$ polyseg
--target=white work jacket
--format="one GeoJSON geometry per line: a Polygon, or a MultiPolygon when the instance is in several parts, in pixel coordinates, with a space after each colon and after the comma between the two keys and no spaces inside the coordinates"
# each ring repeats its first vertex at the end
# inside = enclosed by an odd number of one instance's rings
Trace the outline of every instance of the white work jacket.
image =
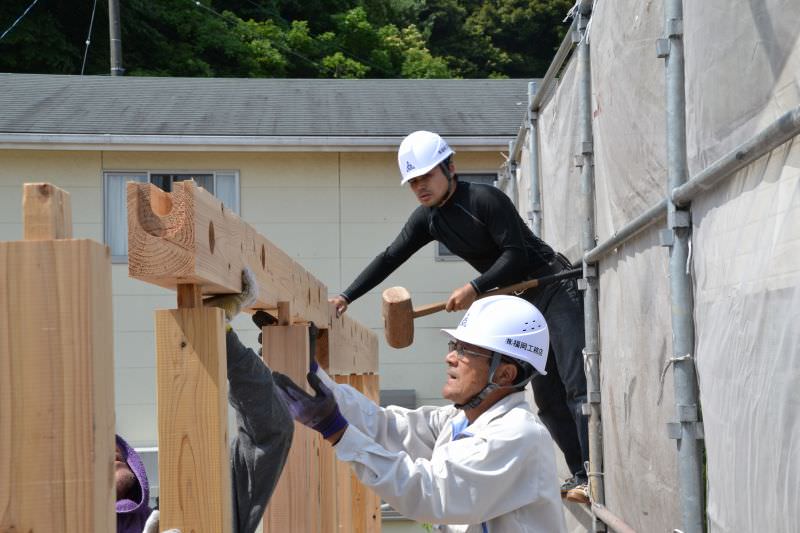
{"type": "Polygon", "coordinates": [[[553,442],[547,431],[534,416],[522,392],[510,394],[491,407],[469,426],[463,412],[452,406],[441,407],[427,406],[412,410],[394,406],[382,408],[348,385],[335,384],[321,369],[319,375],[333,390],[341,411],[350,424],[335,447],[338,460],[350,462],[358,478],[404,516],[423,523],[440,524],[440,530],[448,532],[529,533],[563,533],[565,526],[555,463],[553,442]]]}

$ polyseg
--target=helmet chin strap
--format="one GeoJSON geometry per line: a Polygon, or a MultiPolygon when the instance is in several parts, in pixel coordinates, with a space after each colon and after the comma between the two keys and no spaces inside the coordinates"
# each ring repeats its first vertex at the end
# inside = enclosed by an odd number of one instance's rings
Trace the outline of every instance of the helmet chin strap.
{"type": "Polygon", "coordinates": [[[506,386],[497,385],[493,381],[494,375],[501,362],[501,356],[498,352],[493,352],[489,372],[488,381],[486,385],[483,389],[473,396],[466,402],[462,404],[453,404],[457,409],[468,410],[476,407],[493,391],[499,389],[513,389],[524,388],[531,380],[534,376],[530,376],[518,383],[506,386]]]}
{"type": "Polygon", "coordinates": [[[501,387],[493,382],[494,375],[501,362],[501,356],[497,352],[493,352],[492,359],[490,365],[488,381],[484,388],[472,397],[466,402],[462,404],[455,404],[456,408],[464,410],[472,409],[478,406],[485,398],[488,394],[501,387]]]}

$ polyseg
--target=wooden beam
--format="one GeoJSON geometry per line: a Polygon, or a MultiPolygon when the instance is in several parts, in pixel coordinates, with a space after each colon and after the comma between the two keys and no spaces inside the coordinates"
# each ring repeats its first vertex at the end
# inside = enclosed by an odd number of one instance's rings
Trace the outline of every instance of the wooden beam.
{"type": "Polygon", "coordinates": [[[173,289],[182,284],[196,284],[203,294],[231,293],[241,290],[241,270],[246,265],[254,271],[259,287],[259,297],[253,309],[278,310],[280,301],[290,305],[291,322],[313,321],[320,329],[329,329],[330,354],[329,369],[332,373],[345,374],[376,373],[378,369],[378,339],[374,332],[347,316],[337,317],[332,305],[327,302],[327,288],[310,274],[206,191],[197,187],[191,180],[175,184],[175,192],[167,193],[152,185],[132,182],[128,184],[129,273],[132,277],[173,289]]]}
{"type": "Polygon", "coordinates": [[[23,190],[23,231],[25,240],[43,240],[72,239],[71,202],[69,193],[48,183],[25,183],[23,190]]]}
{"type": "Polygon", "coordinates": [[[24,203],[26,233],[37,241],[0,242],[0,417],[0,531],[86,533],[103,533],[115,530],[113,469],[114,459],[114,398],[113,335],[110,258],[107,247],[89,240],[40,240],[49,235],[63,237],[71,234],[68,202],[58,204],[56,188],[36,186],[24,203]],[[52,206],[62,205],[63,212],[54,218],[52,206]],[[43,205],[41,191],[49,195],[43,205]]]}
{"type": "Polygon", "coordinates": [[[204,294],[234,293],[241,291],[241,271],[245,265],[253,270],[259,285],[259,294],[254,309],[275,309],[278,301],[288,301],[297,319],[313,321],[321,327],[329,322],[327,306],[327,288],[285,253],[257,232],[208,192],[196,186],[193,180],[175,183],[173,193],[167,193],[150,184],[128,182],[129,273],[131,277],[172,289],[182,282],[200,285],[204,294]]]}
{"type": "Polygon", "coordinates": [[[172,528],[199,533],[224,533],[232,530],[231,484],[227,416],[227,375],[223,312],[220,308],[205,307],[156,311],[156,327],[159,471],[161,530],[172,528]]]}
{"type": "Polygon", "coordinates": [[[378,339],[376,334],[368,328],[345,314],[337,318],[332,304],[330,304],[329,311],[330,320],[329,325],[329,356],[327,371],[331,374],[342,374],[340,375],[378,373],[378,339]]]}

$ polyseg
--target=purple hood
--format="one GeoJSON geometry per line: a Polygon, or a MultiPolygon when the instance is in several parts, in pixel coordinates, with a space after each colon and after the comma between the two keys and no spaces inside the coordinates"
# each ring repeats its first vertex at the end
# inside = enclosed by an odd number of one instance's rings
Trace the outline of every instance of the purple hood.
{"type": "Polygon", "coordinates": [[[147,519],[152,511],[148,504],[149,498],[149,486],[146,471],[140,458],[133,448],[117,434],[115,443],[120,447],[123,459],[128,465],[134,474],[139,484],[139,493],[136,501],[129,499],[121,499],[116,502],[117,524],[117,533],[141,533],[147,519]]]}

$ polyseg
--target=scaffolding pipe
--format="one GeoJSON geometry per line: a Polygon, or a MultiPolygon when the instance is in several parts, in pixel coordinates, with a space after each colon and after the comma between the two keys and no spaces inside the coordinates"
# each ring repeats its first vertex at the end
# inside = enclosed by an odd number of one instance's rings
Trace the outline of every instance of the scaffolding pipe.
{"type": "Polygon", "coordinates": [[[529,104],[528,119],[528,142],[530,166],[529,198],[530,208],[531,229],[537,237],[542,237],[542,218],[540,184],[539,145],[538,118],[538,111],[531,111],[530,109],[537,93],[537,83],[534,81],[528,83],[528,100],[529,104]]]}
{"type": "Polygon", "coordinates": [[[614,531],[617,533],[636,533],[636,531],[619,517],[614,514],[601,504],[593,502],[591,506],[592,513],[601,520],[614,531]]]}
{"type": "MultiPolygon", "coordinates": [[[[694,357],[695,334],[693,320],[694,309],[691,278],[688,260],[691,231],[690,214],[688,210],[681,210],[670,200],[667,213],[668,225],[673,234],[669,261],[672,332],[674,392],[677,421],[669,426],[671,437],[677,439],[680,500],[684,533],[702,533],[704,518],[704,491],[702,471],[702,431],[694,357]]],[[[664,12],[665,22],[665,37],[657,42],[658,55],[665,58],[667,169],[667,195],[686,182],[688,173],[686,139],[683,22],[682,0],[665,0],[664,12]]]]}
{"type": "MultiPolygon", "coordinates": [[[[587,471],[591,500],[604,504],[604,492],[600,393],[599,355],[599,330],[598,273],[596,265],[583,262],[585,346],[583,354],[587,385],[587,402],[583,407],[583,414],[589,416],[588,426],[589,438],[589,463],[587,471]]],[[[578,159],[581,165],[582,249],[584,254],[596,246],[595,229],[595,194],[593,148],[590,48],[586,33],[591,11],[591,2],[582,2],[578,16],[579,41],[577,45],[578,103],[580,142],[580,153],[578,159]]],[[[606,531],[604,523],[594,514],[592,520],[592,532],[606,531]]]]}
{"type": "Polygon", "coordinates": [[[551,90],[557,75],[560,71],[570,52],[575,44],[574,33],[577,29],[577,24],[579,17],[575,17],[572,22],[553,60],[541,81],[541,85],[528,109],[535,112],[539,110],[545,98],[551,90]]]}
{"type": "Polygon", "coordinates": [[[612,236],[595,247],[584,255],[584,261],[588,263],[595,263],[626,242],[667,215],[667,204],[668,200],[665,198],[634,219],[629,222],[612,236]]]}
{"type": "Polygon", "coordinates": [[[722,179],[731,176],[737,171],[781,145],[800,134],[800,106],[785,113],[774,122],[757,134],[720,158],[688,181],[672,190],[672,201],[679,206],[684,206],[701,193],[712,188],[722,179]]]}
{"type": "Polygon", "coordinates": [[[514,140],[510,143],[509,154],[509,161],[513,161],[515,162],[519,161],[520,155],[522,148],[522,143],[523,139],[527,133],[527,128],[526,119],[524,119],[519,127],[517,134],[514,140]]]}
{"type": "MultiPolygon", "coordinates": [[[[510,159],[506,167],[505,178],[508,188],[507,195],[511,198],[514,208],[518,210],[519,198],[517,178],[517,170],[518,166],[516,160],[510,159]]],[[[509,141],[509,152],[513,151],[513,142],[509,141]]]]}
{"type": "MultiPolygon", "coordinates": [[[[707,167],[684,184],[672,190],[672,201],[679,206],[685,205],[702,193],[711,189],[720,181],[733,175],[737,171],[800,134],[800,106],[785,113],[766,128],[735,148],[707,167]]],[[[611,237],[585,254],[584,259],[588,264],[598,261],[667,214],[667,199],[663,199],[645,212],[629,222],[611,237]]]]}

